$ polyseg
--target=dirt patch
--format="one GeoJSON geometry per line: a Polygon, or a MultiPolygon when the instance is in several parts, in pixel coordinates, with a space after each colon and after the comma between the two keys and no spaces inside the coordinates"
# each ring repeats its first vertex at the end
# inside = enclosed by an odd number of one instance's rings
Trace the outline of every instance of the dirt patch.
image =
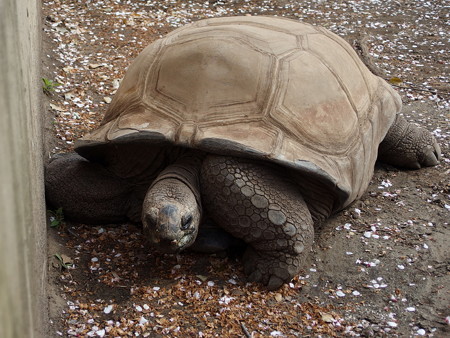
{"type": "Polygon", "coordinates": [[[158,1],[56,1],[44,1],[44,76],[61,84],[49,95],[47,150],[49,154],[72,149],[73,141],[98,124],[127,66],[145,45],[178,26],[200,18],[228,15],[282,15],[321,25],[350,40],[363,31],[369,36],[368,48],[377,66],[398,86],[405,104],[404,113],[407,118],[424,126],[435,134],[442,148],[443,158],[439,166],[416,171],[401,171],[390,166],[377,165],[374,177],[365,195],[346,210],[332,217],[321,229],[304,271],[289,284],[275,292],[268,292],[256,285],[246,283],[238,257],[200,255],[188,252],[178,256],[160,254],[148,250],[138,226],[128,224],[108,227],[89,227],[65,222],[49,231],[49,275],[51,336],[125,336],[130,335],[155,336],[250,336],[360,335],[365,336],[444,336],[449,334],[449,288],[450,254],[448,245],[450,209],[449,110],[448,33],[444,24],[444,1],[313,1],[303,4],[293,1],[212,1],[208,2],[158,1]],[[63,268],[55,255],[64,256],[68,269],[63,268]]]}

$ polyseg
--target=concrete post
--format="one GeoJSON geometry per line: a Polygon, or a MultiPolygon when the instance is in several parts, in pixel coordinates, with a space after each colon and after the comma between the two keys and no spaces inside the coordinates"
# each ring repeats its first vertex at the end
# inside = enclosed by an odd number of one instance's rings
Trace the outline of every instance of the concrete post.
{"type": "Polygon", "coordinates": [[[43,179],[41,118],[43,114],[40,103],[42,88],[40,81],[40,48],[41,42],[40,19],[40,0],[0,0],[0,163],[0,337],[44,337],[47,320],[47,303],[45,295],[46,271],[46,234],[43,179]]]}

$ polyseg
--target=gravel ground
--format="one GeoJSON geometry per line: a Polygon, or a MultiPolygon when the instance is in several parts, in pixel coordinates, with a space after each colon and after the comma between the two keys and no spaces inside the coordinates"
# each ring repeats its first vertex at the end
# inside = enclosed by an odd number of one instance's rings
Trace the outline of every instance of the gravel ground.
{"type": "Polygon", "coordinates": [[[43,0],[44,47],[43,76],[61,85],[48,85],[47,138],[48,155],[71,149],[75,140],[98,125],[128,65],[145,46],[177,27],[202,18],[235,15],[273,15],[284,16],[323,26],[351,41],[365,38],[371,56],[385,79],[397,86],[405,104],[404,113],[407,118],[424,126],[434,133],[442,147],[443,157],[439,166],[418,171],[403,172],[388,166],[378,165],[372,182],[364,196],[347,210],[335,216],[323,226],[303,272],[288,285],[275,292],[268,292],[256,285],[246,283],[238,257],[210,256],[186,253],[177,256],[159,254],[146,248],[139,227],[128,224],[111,227],[89,227],[62,221],[49,231],[49,279],[51,327],[49,336],[220,336],[431,336],[440,337],[449,335],[450,252],[448,247],[450,210],[449,107],[450,103],[448,1],[396,0],[311,1],[307,3],[292,1],[137,1],[43,0]]]}

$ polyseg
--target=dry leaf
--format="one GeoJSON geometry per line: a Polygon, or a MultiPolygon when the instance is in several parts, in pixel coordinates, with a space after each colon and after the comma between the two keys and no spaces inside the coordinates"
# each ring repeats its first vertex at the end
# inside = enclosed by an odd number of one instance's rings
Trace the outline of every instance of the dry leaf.
{"type": "Polygon", "coordinates": [[[50,104],[50,108],[57,111],[62,112],[64,112],[68,110],[64,108],[51,103],[50,104]]]}
{"type": "Polygon", "coordinates": [[[403,83],[403,82],[400,78],[396,77],[392,77],[389,81],[391,84],[395,84],[397,85],[403,83]]]}
{"type": "Polygon", "coordinates": [[[327,323],[332,323],[334,321],[334,317],[330,314],[326,313],[322,313],[321,316],[322,321],[326,322],[327,323]]]}
{"type": "Polygon", "coordinates": [[[70,66],[67,66],[63,68],[63,71],[67,73],[74,73],[75,71],[75,69],[74,68],[70,66]]]}
{"type": "Polygon", "coordinates": [[[275,295],[275,299],[277,302],[281,302],[283,300],[283,296],[279,293],[276,293],[275,295]]]}
{"type": "Polygon", "coordinates": [[[104,64],[89,64],[89,68],[92,69],[94,69],[99,68],[104,66],[104,64]]]}

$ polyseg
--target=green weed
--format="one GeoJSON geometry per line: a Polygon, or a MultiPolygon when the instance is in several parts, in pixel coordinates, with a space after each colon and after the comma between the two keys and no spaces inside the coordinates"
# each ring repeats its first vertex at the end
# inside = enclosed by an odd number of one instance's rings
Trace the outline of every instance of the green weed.
{"type": "Polygon", "coordinates": [[[58,209],[54,211],[52,210],[48,210],[48,212],[50,216],[50,227],[57,227],[61,225],[64,219],[63,209],[62,208],[58,208],[58,209]]]}
{"type": "Polygon", "coordinates": [[[47,95],[49,95],[54,91],[56,87],[61,85],[60,83],[52,81],[52,80],[46,78],[42,78],[43,84],[43,92],[47,95]]]}

